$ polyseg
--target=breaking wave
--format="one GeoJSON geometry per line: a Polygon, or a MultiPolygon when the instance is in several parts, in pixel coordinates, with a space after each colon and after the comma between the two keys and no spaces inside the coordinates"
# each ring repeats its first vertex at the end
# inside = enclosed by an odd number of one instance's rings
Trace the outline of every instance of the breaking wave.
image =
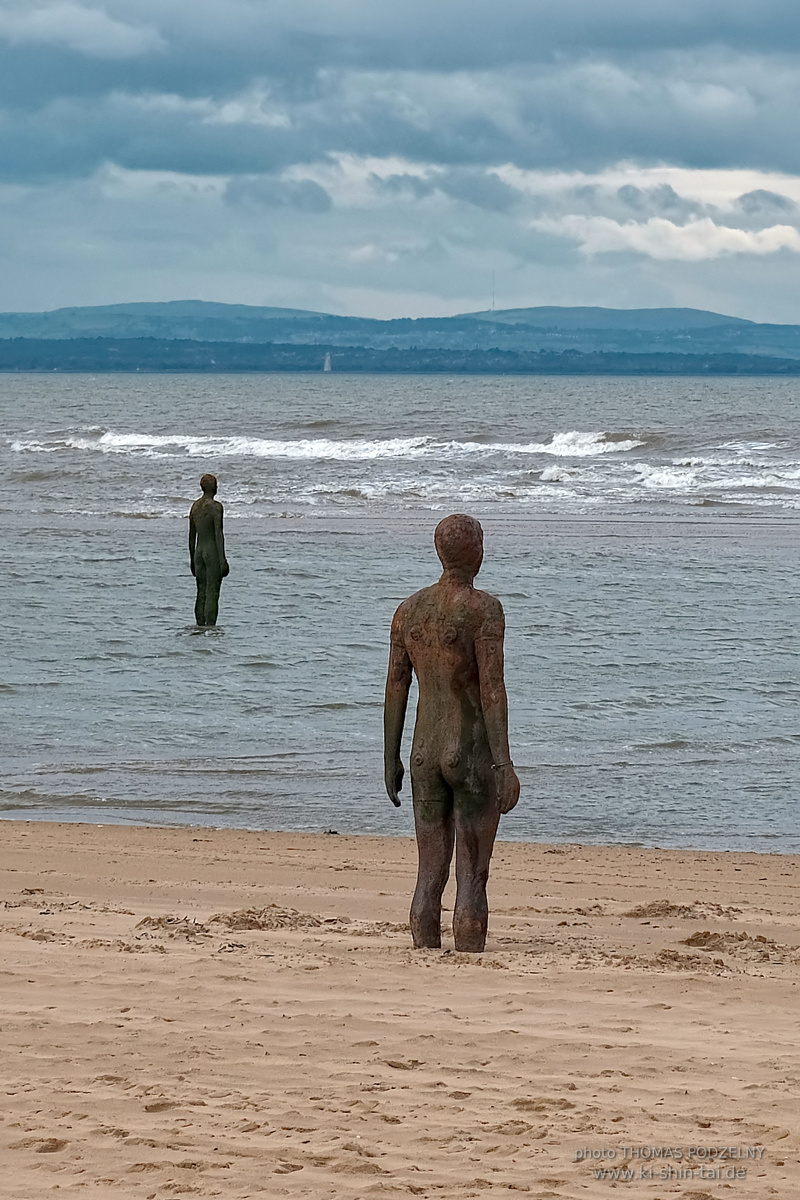
{"type": "Polygon", "coordinates": [[[533,443],[527,446],[515,447],[519,451],[533,453],[543,453],[561,457],[584,457],[604,454],[625,452],[645,445],[643,440],[599,432],[568,431],[568,432],[555,434],[550,443],[544,444],[533,443]]]}
{"type": "Polygon", "coordinates": [[[5,443],[20,462],[19,480],[31,483],[60,476],[92,480],[101,461],[113,472],[153,459],[144,492],[132,494],[130,517],[182,513],[186,501],[181,480],[188,461],[217,471],[224,461],[224,497],[230,516],[260,515],[265,506],[292,509],[386,506],[439,508],[450,505],[538,505],[554,509],[596,505],[731,504],[800,508],[800,452],[793,444],[772,440],[706,441],[685,432],[666,440],[663,435],[576,429],[555,432],[534,440],[449,439],[432,436],[367,437],[363,436],[269,437],[183,433],[140,433],[88,426],[22,433],[5,443]]]}
{"type": "Polygon", "coordinates": [[[14,440],[9,446],[14,453],[54,453],[66,451],[82,451],[148,457],[202,457],[209,458],[242,457],[353,461],[385,459],[450,458],[495,454],[550,455],[558,457],[584,457],[629,451],[644,444],[641,440],[602,432],[569,431],[554,434],[549,442],[511,443],[486,443],[470,441],[440,440],[429,437],[399,437],[383,439],[265,439],[239,436],[223,437],[172,434],[156,435],[86,430],[81,434],[14,440]]]}

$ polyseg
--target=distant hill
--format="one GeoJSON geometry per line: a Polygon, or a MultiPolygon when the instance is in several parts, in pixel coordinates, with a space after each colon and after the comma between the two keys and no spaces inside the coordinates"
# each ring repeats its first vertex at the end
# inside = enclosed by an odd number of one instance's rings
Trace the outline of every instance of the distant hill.
{"type": "Polygon", "coordinates": [[[134,302],[116,305],[60,309],[51,314],[39,315],[72,314],[79,313],[93,315],[120,313],[134,316],[141,315],[185,318],[224,317],[235,319],[268,319],[327,318],[329,314],[314,311],[270,306],[256,306],[194,300],[180,300],[163,302],[134,302]]]}
{"type": "Polygon", "coordinates": [[[481,320],[504,324],[525,325],[563,329],[585,329],[658,331],[699,329],[724,325],[751,325],[755,323],[745,319],[727,316],[708,311],[685,308],[634,309],[630,310],[595,307],[573,307],[541,306],[521,309],[490,310],[465,315],[481,320]]]}
{"type": "Polygon", "coordinates": [[[372,350],[539,353],[560,353],[567,350],[588,354],[760,355],[785,359],[800,359],[800,326],[763,324],[712,312],[687,308],[627,309],[547,306],[461,314],[452,317],[384,320],[343,316],[303,310],[186,300],[180,301],[65,308],[50,312],[0,314],[0,339],[142,339],[362,348],[372,350]]]}
{"type": "Polygon", "coordinates": [[[190,300],[165,302],[141,302],[103,306],[73,307],[38,313],[0,313],[0,337],[66,338],[107,336],[120,337],[151,336],[204,339],[222,336],[235,340],[260,340],[247,336],[272,326],[300,321],[305,325],[336,320],[327,314],[287,308],[249,306],[190,300]]]}

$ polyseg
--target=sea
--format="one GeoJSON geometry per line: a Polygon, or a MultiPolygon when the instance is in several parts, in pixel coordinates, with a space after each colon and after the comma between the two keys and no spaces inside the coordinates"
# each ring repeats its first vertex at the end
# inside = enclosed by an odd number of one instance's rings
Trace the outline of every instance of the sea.
{"type": "Polygon", "coordinates": [[[432,533],[448,512],[470,512],[485,526],[485,561],[477,583],[504,603],[511,746],[523,789],[518,807],[501,820],[500,837],[514,840],[787,852],[800,852],[800,381],[780,378],[615,378],[344,375],[0,374],[0,450],[3,484],[0,590],[0,815],[6,818],[401,835],[414,831],[410,793],[396,811],[382,789],[381,723],[389,625],[398,602],[439,575],[432,533]],[[229,564],[216,631],[195,630],[186,517],[205,471],[218,475],[229,564]]]}

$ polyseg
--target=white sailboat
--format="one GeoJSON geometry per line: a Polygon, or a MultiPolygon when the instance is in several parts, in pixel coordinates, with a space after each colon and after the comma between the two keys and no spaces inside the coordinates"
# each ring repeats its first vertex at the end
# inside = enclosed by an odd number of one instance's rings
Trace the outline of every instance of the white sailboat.
{"type": "Polygon", "coordinates": [[[332,372],[331,359],[331,355],[328,351],[325,356],[323,368],[323,372],[332,372]]]}

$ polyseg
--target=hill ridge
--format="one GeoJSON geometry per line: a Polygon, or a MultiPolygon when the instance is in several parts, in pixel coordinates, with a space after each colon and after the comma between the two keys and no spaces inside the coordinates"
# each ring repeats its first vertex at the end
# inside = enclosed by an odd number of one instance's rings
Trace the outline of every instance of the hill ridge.
{"type": "Polygon", "coordinates": [[[354,346],[372,350],[546,352],[649,354],[741,354],[800,359],[800,326],[762,324],[701,309],[682,308],[616,309],[597,307],[542,306],[431,317],[383,319],[322,313],[309,310],[191,300],[68,307],[40,313],[0,313],[0,339],[70,340],[78,338],[190,340],[198,342],[354,346]]]}

